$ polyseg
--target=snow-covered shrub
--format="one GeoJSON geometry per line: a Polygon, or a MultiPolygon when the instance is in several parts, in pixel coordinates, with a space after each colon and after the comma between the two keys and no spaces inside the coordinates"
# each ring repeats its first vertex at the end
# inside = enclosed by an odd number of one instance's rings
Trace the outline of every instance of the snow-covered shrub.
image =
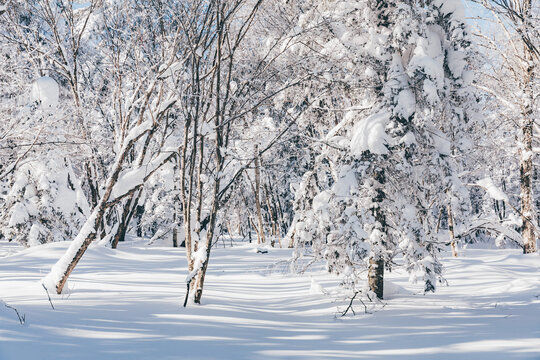
{"type": "Polygon", "coordinates": [[[10,241],[16,241],[26,246],[32,246],[54,241],[70,240],[76,235],[89,213],[88,205],[77,178],[69,162],[60,156],[56,158],[52,156],[48,159],[40,161],[36,160],[30,161],[19,167],[12,175],[12,181],[4,198],[4,211],[0,217],[0,226],[6,239],[10,241]]]}

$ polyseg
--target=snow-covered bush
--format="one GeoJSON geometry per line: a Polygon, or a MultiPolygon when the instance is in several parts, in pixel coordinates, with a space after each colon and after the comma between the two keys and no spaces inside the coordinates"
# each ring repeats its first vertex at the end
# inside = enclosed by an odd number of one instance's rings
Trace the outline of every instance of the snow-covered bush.
{"type": "Polygon", "coordinates": [[[26,246],[32,246],[53,241],[71,240],[75,236],[87,217],[89,212],[88,205],[77,178],[69,162],[60,156],[59,158],[52,157],[46,160],[38,161],[39,160],[30,161],[19,167],[12,176],[12,183],[5,197],[5,209],[0,218],[0,227],[5,238],[10,241],[16,241],[26,246]]]}

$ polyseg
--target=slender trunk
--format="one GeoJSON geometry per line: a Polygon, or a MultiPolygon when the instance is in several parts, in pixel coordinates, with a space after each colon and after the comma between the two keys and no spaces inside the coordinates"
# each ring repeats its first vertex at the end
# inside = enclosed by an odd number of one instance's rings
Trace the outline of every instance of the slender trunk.
{"type": "Polygon", "coordinates": [[[255,149],[254,153],[255,159],[255,200],[257,213],[258,225],[258,244],[265,243],[266,241],[264,232],[262,216],[260,200],[260,167],[259,156],[258,145],[255,145],[255,149]]]}
{"type": "Polygon", "coordinates": [[[214,123],[215,129],[215,148],[214,159],[216,167],[215,170],[215,178],[214,182],[212,203],[209,221],[206,236],[206,256],[200,269],[197,274],[195,289],[194,300],[195,304],[200,304],[202,296],[206,272],[208,267],[214,234],[216,221],[219,208],[219,193],[224,159],[222,155],[223,137],[223,128],[222,124],[223,116],[221,104],[222,99],[220,97],[222,83],[221,80],[221,64],[223,36],[223,5],[218,0],[217,9],[216,24],[218,33],[216,53],[216,62],[215,69],[216,73],[215,92],[216,90],[214,123]]]}
{"type": "Polygon", "coordinates": [[[177,218],[176,211],[173,215],[173,224],[172,235],[172,239],[173,247],[178,247],[178,233],[177,231],[176,216],[177,218]]]}
{"type": "Polygon", "coordinates": [[[119,241],[123,241],[124,239],[128,224],[127,223],[128,217],[131,207],[132,197],[129,197],[124,205],[122,213],[117,230],[111,242],[111,248],[116,249],[119,241]]]}
{"type": "Polygon", "coordinates": [[[268,209],[268,213],[271,223],[272,231],[271,246],[274,247],[275,245],[275,240],[277,236],[279,243],[281,248],[281,241],[278,236],[277,214],[277,210],[275,210],[275,208],[272,204],[270,196],[270,193],[265,183],[264,188],[265,192],[266,204],[268,209]]]}
{"type": "MultiPolygon", "coordinates": [[[[532,187],[533,159],[533,134],[534,118],[533,114],[534,94],[532,87],[534,76],[534,55],[531,49],[524,45],[526,65],[526,70],[523,78],[525,95],[527,99],[522,111],[523,121],[522,119],[523,147],[520,153],[520,183],[521,213],[523,225],[522,234],[524,240],[523,249],[523,253],[534,253],[536,250],[536,236],[533,221],[534,215],[534,211],[532,187]]],[[[528,22],[532,15],[531,12],[532,0],[523,1],[523,9],[524,19],[528,22]]]]}
{"type": "Polygon", "coordinates": [[[90,205],[92,209],[96,207],[98,203],[99,196],[97,186],[94,182],[97,177],[97,174],[92,174],[91,165],[89,161],[85,161],[84,165],[86,172],[86,177],[90,192],[90,205]]]}
{"type": "Polygon", "coordinates": [[[193,249],[191,233],[191,229],[190,206],[187,205],[191,202],[191,192],[186,191],[187,156],[188,144],[189,123],[187,123],[185,129],[181,160],[181,166],[180,189],[182,205],[184,229],[184,239],[188,269],[189,273],[193,270],[194,264],[192,255],[193,249]]]}
{"type": "Polygon", "coordinates": [[[441,221],[443,212],[443,208],[441,207],[439,211],[439,213],[437,221],[435,233],[439,233],[441,221]]]}
{"type": "MultiPolygon", "coordinates": [[[[387,235],[387,228],[386,217],[382,208],[382,203],[386,197],[386,195],[382,189],[382,188],[386,181],[384,169],[376,169],[373,174],[373,177],[375,181],[375,188],[376,194],[373,199],[374,207],[371,209],[376,221],[376,225],[375,227],[380,233],[379,244],[371,244],[375,248],[384,247],[385,238],[387,235]]],[[[383,254],[379,253],[371,256],[369,260],[368,277],[368,283],[370,290],[374,292],[379,299],[383,299],[384,271],[385,262],[384,261],[383,254]]]]}
{"type": "Polygon", "coordinates": [[[199,225],[196,229],[197,236],[200,240],[201,226],[201,219],[203,203],[203,188],[204,184],[203,181],[202,176],[204,161],[204,136],[201,135],[199,145],[199,160],[197,176],[197,194],[198,202],[196,212],[196,221],[199,225]]]}
{"type": "Polygon", "coordinates": [[[521,213],[523,225],[522,228],[522,234],[524,241],[524,245],[523,249],[524,253],[531,253],[536,251],[536,240],[533,222],[533,207],[532,184],[532,141],[533,121],[527,121],[522,128],[524,140],[520,158],[520,183],[521,213]]]}
{"type": "Polygon", "coordinates": [[[177,191],[178,191],[177,187],[176,174],[178,169],[176,165],[175,165],[173,173],[174,189],[175,196],[173,208],[173,214],[172,235],[172,239],[173,247],[178,247],[178,206],[177,191]]]}
{"type": "Polygon", "coordinates": [[[454,226],[454,222],[452,210],[451,205],[447,205],[448,219],[448,226],[450,238],[450,241],[452,252],[453,257],[457,257],[458,255],[455,240],[454,226]]]}

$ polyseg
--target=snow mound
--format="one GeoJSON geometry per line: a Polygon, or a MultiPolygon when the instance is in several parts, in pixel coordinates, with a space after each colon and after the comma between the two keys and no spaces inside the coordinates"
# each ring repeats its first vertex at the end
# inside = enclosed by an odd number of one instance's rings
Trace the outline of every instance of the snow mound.
{"type": "Polygon", "coordinates": [[[412,293],[401,286],[400,286],[390,281],[386,280],[384,281],[383,292],[383,298],[386,300],[394,299],[406,294],[412,293]]]}
{"type": "Polygon", "coordinates": [[[313,278],[311,278],[310,293],[311,294],[327,294],[327,291],[313,278]]]}

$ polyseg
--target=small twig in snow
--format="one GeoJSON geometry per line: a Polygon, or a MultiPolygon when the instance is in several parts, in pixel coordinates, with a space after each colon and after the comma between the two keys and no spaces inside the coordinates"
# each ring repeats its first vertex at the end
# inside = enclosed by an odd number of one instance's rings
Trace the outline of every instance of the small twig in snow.
{"type": "MultiPolygon", "coordinates": [[[[353,302],[357,296],[357,295],[361,293],[361,291],[356,291],[353,296],[350,300],[348,307],[345,310],[341,315],[342,317],[346,315],[350,309],[352,311],[353,315],[356,315],[356,313],[353,308],[353,306],[352,308],[353,302]]],[[[367,311],[367,307],[366,305],[361,298],[358,298],[358,299],[362,304],[364,306],[365,314],[371,314],[371,313],[367,311]]]]}
{"type": "Polygon", "coordinates": [[[55,310],[55,308],[54,307],[48,291],[45,285],[42,282],[42,286],[45,290],[47,294],[49,302],[53,310],[55,310]]]}
{"type": "Polygon", "coordinates": [[[15,311],[19,320],[20,324],[23,325],[25,324],[25,314],[22,315],[22,317],[16,308],[9,305],[4,302],[4,304],[6,307],[11,309],[15,311]]]}

